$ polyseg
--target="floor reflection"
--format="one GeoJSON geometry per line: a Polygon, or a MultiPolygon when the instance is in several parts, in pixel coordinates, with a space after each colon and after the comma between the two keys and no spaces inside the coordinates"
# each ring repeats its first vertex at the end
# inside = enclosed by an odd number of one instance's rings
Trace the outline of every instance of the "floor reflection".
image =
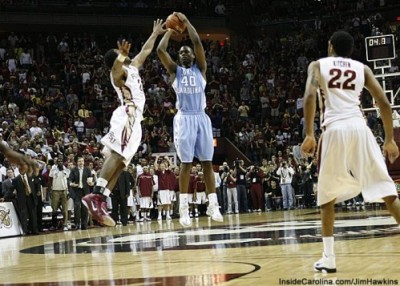
{"type": "MultiPolygon", "coordinates": [[[[182,229],[179,224],[168,222],[159,223],[156,227],[151,223],[136,224],[134,233],[123,233],[122,227],[120,234],[106,234],[95,237],[62,241],[55,242],[25,249],[21,253],[40,254],[100,253],[115,252],[134,252],[193,249],[226,248],[249,247],[283,244],[295,244],[321,241],[320,224],[319,220],[310,220],[296,221],[294,216],[288,214],[287,218],[279,222],[247,224],[240,224],[240,216],[229,216],[225,226],[211,226],[195,227],[188,229],[182,229]]],[[[373,217],[366,219],[345,219],[341,218],[336,221],[335,234],[337,240],[346,239],[354,239],[378,237],[399,234],[399,228],[395,226],[391,217],[373,217]]]]}

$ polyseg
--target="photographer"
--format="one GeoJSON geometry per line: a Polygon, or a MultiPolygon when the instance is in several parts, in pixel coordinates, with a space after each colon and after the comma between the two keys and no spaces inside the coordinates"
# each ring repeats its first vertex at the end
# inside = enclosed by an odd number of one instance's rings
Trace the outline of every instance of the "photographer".
{"type": "Polygon", "coordinates": [[[238,196],[239,208],[241,212],[247,212],[249,211],[248,206],[247,194],[246,177],[247,172],[245,168],[244,167],[244,161],[242,160],[235,160],[234,163],[234,172],[236,175],[236,185],[238,196]]]}
{"type": "Polygon", "coordinates": [[[284,211],[285,210],[290,209],[294,209],[294,194],[293,189],[291,184],[292,182],[293,176],[295,172],[291,165],[288,165],[286,161],[283,161],[280,165],[280,166],[276,172],[277,174],[280,178],[280,184],[282,192],[283,204],[284,211]]]}
{"type": "Polygon", "coordinates": [[[257,166],[252,165],[249,170],[249,171],[246,176],[249,180],[250,184],[250,194],[252,201],[253,211],[256,212],[260,212],[263,207],[263,198],[262,181],[264,174],[262,170],[257,166]]]}
{"type": "Polygon", "coordinates": [[[264,194],[265,198],[265,201],[266,211],[275,210],[280,210],[282,207],[282,194],[280,185],[275,181],[271,180],[269,185],[264,194]]]}
{"type": "Polygon", "coordinates": [[[312,207],[313,203],[313,199],[312,195],[313,187],[312,176],[311,178],[310,169],[306,167],[308,166],[302,165],[299,166],[300,184],[300,193],[302,193],[304,197],[304,204],[306,208],[308,208],[312,207]]]}
{"type": "MultiPolygon", "coordinates": [[[[271,194],[268,194],[268,189],[269,191],[272,182],[279,186],[279,182],[280,178],[276,175],[275,171],[276,167],[274,163],[271,161],[267,161],[265,158],[262,162],[262,166],[259,168],[263,171],[264,175],[262,186],[263,186],[265,205],[265,211],[271,211],[272,207],[271,194]]],[[[281,192],[279,196],[281,197],[281,192]]]]}
{"type": "Polygon", "coordinates": [[[239,207],[237,191],[236,178],[236,177],[235,173],[233,169],[230,169],[230,173],[227,177],[227,184],[226,182],[227,188],[227,198],[228,202],[227,207],[227,214],[232,214],[233,212],[233,205],[234,207],[234,211],[237,215],[239,212],[239,207]]]}

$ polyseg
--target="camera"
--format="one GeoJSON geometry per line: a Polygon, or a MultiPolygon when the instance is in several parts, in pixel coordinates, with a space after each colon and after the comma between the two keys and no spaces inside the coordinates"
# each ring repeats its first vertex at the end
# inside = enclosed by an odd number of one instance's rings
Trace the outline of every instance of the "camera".
{"type": "Polygon", "coordinates": [[[228,173],[229,171],[229,167],[224,167],[224,172],[228,173]]]}
{"type": "Polygon", "coordinates": [[[239,167],[240,163],[240,160],[236,159],[234,162],[234,167],[239,167]]]}

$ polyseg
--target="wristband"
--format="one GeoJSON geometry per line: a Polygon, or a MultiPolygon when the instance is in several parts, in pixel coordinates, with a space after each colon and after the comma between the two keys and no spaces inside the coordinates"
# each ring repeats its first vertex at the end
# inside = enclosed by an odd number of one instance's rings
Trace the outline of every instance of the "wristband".
{"type": "Polygon", "coordinates": [[[122,63],[126,60],[127,57],[121,54],[119,54],[117,58],[118,61],[122,63]]]}

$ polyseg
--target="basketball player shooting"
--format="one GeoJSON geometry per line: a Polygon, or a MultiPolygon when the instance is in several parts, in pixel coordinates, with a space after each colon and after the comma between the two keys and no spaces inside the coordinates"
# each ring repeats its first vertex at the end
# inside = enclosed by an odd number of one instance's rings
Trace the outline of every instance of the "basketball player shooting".
{"type": "Polygon", "coordinates": [[[173,60],[167,51],[168,45],[171,35],[177,31],[169,28],[161,40],[157,48],[157,53],[163,65],[170,76],[170,81],[177,97],[177,101],[176,106],[178,111],[174,118],[173,126],[174,132],[174,143],[179,157],[181,161],[181,170],[179,178],[180,200],[180,224],[185,227],[190,227],[192,223],[189,216],[188,193],[190,174],[194,157],[197,157],[201,163],[204,171],[204,178],[208,195],[209,204],[207,209],[207,213],[213,220],[222,222],[223,218],[220,212],[217,197],[215,191],[215,179],[212,167],[212,161],[214,149],[213,144],[213,135],[211,121],[205,112],[206,102],[205,92],[206,82],[206,72],[207,66],[204,49],[199,36],[196,30],[184,14],[176,12],[174,12],[187,29],[190,38],[193,45],[193,49],[188,46],[182,46],[178,52],[179,61],[179,65],[173,60]]]}

